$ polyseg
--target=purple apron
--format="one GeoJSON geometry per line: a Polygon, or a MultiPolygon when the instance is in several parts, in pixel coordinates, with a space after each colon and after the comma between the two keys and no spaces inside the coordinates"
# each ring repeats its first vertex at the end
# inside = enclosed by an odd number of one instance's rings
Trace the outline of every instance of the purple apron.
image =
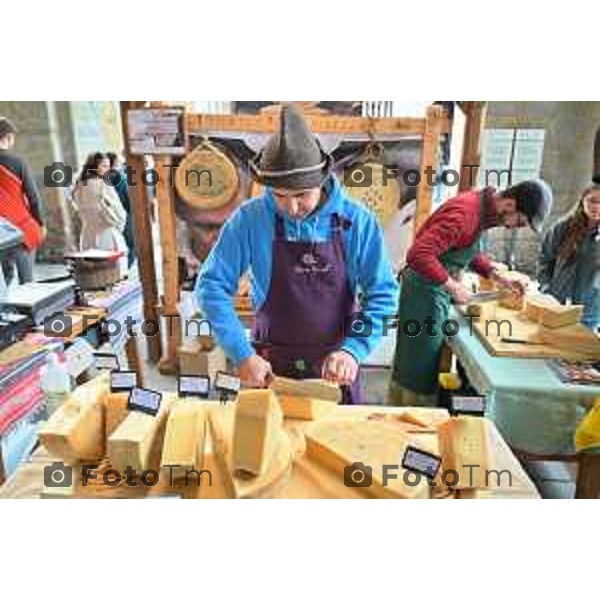
{"type": "MultiPolygon", "coordinates": [[[[253,334],[254,343],[257,353],[270,362],[276,375],[299,379],[320,378],[323,362],[330,353],[339,349],[346,337],[345,323],[355,311],[355,300],[346,272],[346,266],[340,219],[337,213],[331,215],[332,236],[329,241],[321,242],[289,241],[285,239],[284,221],[280,214],[276,214],[275,233],[272,250],[272,268],[269,291],[262,307],[257,311],[253,334]]],[[[359,390],[359,380],[358,375],[352,386],[343,388],[343,404],[356,404],[360,403],[359,390]]]]}

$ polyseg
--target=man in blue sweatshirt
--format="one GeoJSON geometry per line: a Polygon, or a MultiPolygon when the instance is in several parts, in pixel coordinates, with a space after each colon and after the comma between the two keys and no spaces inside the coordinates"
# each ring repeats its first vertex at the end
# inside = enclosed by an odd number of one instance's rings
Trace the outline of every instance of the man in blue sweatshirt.
{"type": "Polygon", "coordinates": [[[345,403],[359,403],[358,376],[359,365],[379,343],[385,323],[397,313],[398,288],[385,249],[382,233],[374,214],[348,197],[331,171],[331,157],[325,153],[295,105],[283,105],[279,127],[253,163],[254,175],[266,188],[262,195],[243,204],[224,225],[217,242],[203,266],[196,287],[197,300],[218,342],[235,365],[244,384],[250,387],[266,387],[273,374],[299,379],[322,377],[341,385],[345,403]],[[234,309],[233,301],[240,277],[248,271],[250,276],[252,301],[256,314],[252,340],[248,340],[234,309]]]}

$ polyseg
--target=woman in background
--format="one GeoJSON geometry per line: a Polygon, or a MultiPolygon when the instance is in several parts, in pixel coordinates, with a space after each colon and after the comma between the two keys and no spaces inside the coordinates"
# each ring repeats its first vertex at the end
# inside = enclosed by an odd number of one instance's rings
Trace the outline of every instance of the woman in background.
{"type": "Polygon", "coordinates": [[[593,330],[597,330],[600,325],[600,184],[593,184],[584,191],[579,201],[567,215],[555,223],[545,235],[541,250],[539,277],[541,291],[552,295],[563,304],[569,301],[574,304],[584,304],[582,323],[593,330]]]}
{"type": "Polygon", "coordinates": [[[128,189],[126,173],[124,171],[124,162],[122,158],[119,154],[109,152],[107,155],[110,161],[111,169],[117,171],[120,176],[115,183],[115,190],[127,215],[126,225],[123,234],[128,250],[128,267],[131,268],[135,259],[135,255],[133,231],[133,223],[131,211],[131,204],[128,189]]]}
{"type": "Polygon", "coordinates": [[[121,276],[125,276],[127,272],[127,247],[123,234],[126,225],[127,215],[114,188],[103,180],[103,175],[111,168],[109,156],[100,152],[89,155],[74,190],[74,204],[81,222],[81,231],[79,243],[79,250],[98,249],[124,252],[120,262],[121,276]]]}

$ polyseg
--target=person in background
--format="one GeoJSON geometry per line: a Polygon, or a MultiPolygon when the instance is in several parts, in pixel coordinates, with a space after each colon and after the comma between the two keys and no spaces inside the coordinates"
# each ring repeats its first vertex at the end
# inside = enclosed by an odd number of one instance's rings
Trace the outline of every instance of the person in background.
{"type": "Polygon", "coordinates": [[[36,250],[42,243],[46,233],[41,213],[41,199],[34,179],[30,170],[24,161],[11,151],[15,143],[17,132],[16,126],[8,119],[0,116],[0,216],[8,220],[23,233],[23,245],[14,255],[1,263],[6,286],[10,285],[14,277],[15,266],[17,271],[20,284],[31,282],[33,278],[33,268],[36,250]]]}
{"type": "Polygon", "coordinates": [[[114,188],[103,180],[103,176],[111,167],[108,155],[101,153],[90,154],[87,159],[73,193],[74,203],[81,222],[81,231],[79,243],[79,250],[97,249],[117,251],[123,252],[123,256],[120,260],[120,269],[122,277],[127,274],[127,246],[123,233],[126,225],[127,215],[114,188]]]}
{"type": "Polygon", "coordinates": [[[562,303],[584,304],[582,323],[593,330],[597,330],[600,325],[600,184],[594,184],[584,190],[579,200],[568,214],[556,222],[547,232],[544,238],[540,255],[538,276],[541,291],[550,294],[562,303]]]}
{"type": "Polygon", "coordinates": [[[403,405],[437,405],[437,391],[440,361],[444,336],[442,325],[448,318],[451,302],[467,304],[471,293],[461,281],[463,271],[469,267],[482,276],[495,280],[499,287],[510,289],[520,297],[525,293],[522,284],[503,277],[481,251],[481,237],[484,230],[500,226],[510,229],[528,226],[539,232],[552,207],[552,191],[544,181],[533,180],[522,182],[501,191],[490,188],[468,191],[448,200],[430,216],[417,232],[415,240],[407,256],[407,268],[403,271],[399,312],[398,335],[388,403],[403,405]],[[416,335],[406,335],[418,331],[416,335]]]}
{"type": "Polygon", "coordinates": [[[133,232],[133,222],[131,210],[131,204],[128,191],[127,178],[124,169],[124,162],[121,156],[115,153],[107,153],[110,161],[111,169],[117,171],[121,177],[116,178],[114,188],[118,195],[122,205],[127,215],[126,225],[123,234],[128,250],[128,268],[131,268],[135,260],[135,252],[133,232]]]}

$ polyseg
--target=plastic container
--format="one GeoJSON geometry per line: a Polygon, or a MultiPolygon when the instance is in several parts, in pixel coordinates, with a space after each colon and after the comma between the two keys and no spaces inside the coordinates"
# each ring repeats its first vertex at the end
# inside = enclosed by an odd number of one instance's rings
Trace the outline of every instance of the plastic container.
{"type": "Polygon", "coordinates": [[[48,355],[46,365],[40,370],[40,386],[45,396],[45,419],[49,418],[60,405],[68,398],[71,391],[71,380],[65,364],[60,362],[57,354],[53,352],[48,355]]]}

